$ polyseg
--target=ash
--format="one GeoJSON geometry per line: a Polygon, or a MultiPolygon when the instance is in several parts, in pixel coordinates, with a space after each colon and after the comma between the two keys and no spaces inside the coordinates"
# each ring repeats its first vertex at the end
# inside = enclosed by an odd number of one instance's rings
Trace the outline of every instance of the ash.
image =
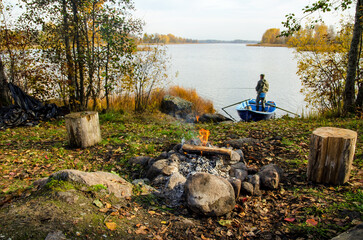
{"type": "Polygon", "coordinates": [[[218,176],[224,177],[225,178],[229,178],[229,174],[230,166],[228,165],[224,165],[223,161],[223,157],[213,156],[209,158],[208,158],[204,156],[192,155],[188,154],[188,157],[187,157],[183,159],[185,161],[180,161],[179,164],[179,171],[184,177],[188,178],[189,175],[193,175],[198,172],[203,172],[218,176]]]}

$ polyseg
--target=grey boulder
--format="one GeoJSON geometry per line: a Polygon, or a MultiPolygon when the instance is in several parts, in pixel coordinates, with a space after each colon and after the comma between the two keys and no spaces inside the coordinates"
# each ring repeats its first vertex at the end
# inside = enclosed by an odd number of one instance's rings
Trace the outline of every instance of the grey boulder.
{"type": "Polygon", "coordinates": [[[196,173],[196,174],[189,176],[186,181],[184,190],[187,206],[193,211],[200,214],[208,216],[220,216],[232,211],[235,206],[235,195],[234,190],[232,186],[229,181],[221,177],[216,176],[206,173],[196,173]]]}
{"type": "Polygon", "coordinates": [[[46,181],[48,182],[53,179],[63,181],[67,181],[71,182],[85,185],[89,186],[98,185],[104,185],[107,189],[110,194],[112,193],[119,198],[124,197],[128,197],[132,195],[132,191],[133,185],[117,175],[112,173],[106,172],[86,172],[70,169],[62,170],[52,174],[46,181]]]}

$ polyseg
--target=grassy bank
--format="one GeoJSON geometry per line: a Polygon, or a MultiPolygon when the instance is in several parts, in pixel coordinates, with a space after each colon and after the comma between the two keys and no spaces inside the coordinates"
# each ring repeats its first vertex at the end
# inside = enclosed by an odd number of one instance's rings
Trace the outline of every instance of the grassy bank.
{"type": "MultiPolygon", "coordinates": [[[[239,199],[237,208],[231,215],[218,218],[202,218],[176,209],[152,208],[153,214],[147,214],[152,206],[151,201],[146,201],[146,205],[139,206],[136,200],[127,205],[130,209],[139,208],[144,214],[131,219],[122,219],[130,238],[137,236],[149,236],[140,234],[138,224],[143,224],[156,216],[155,212],[159,214],[157,218],[162,224],[169,223],[162,233],[150,227],[149,235],[165,238],[183,239],[188,228],[192,235],[200,238],[247,237],[252,231],[257,240],[267,234],[286,239],[293,239],[298,236],[303,238],[328,239],[362,221],[363,211],[362,173],[363,159],[363,120],[354,118],[344,119],[278,119],[254,123],[214,124],[185,124],[162,114],[140,115],[114,112],[100,115],[101,130],[103,139],[99,145],[85,149],[72,149],[68,147],[64,121],[43,122],[35,127],[22,127],[0,131],[0,213],[3,213],[8,206],[30,195],[33,191],[32,182],[61,169],[76,169],[84,171],[113,171],[128,180],[142,176],[142,170],[128,165],[128,158],[135,156],[158,156],[161,152],[169,150],[183,139],[196,137],[200,128],[211,130],[210,141],[213,145],[222,146],[224,141],[231,139],[249,137],[260,139],[261,144],[245,146],[243,150],[248,165],[257,167],[270,163],[275,163],[281,166],[285,172],[283,183],[276,192],[266,192],[261,196],[250,196],[239,199]],[[350,129],[358,132],[358,139],[352,173],[349,183],[340,186],[332,186],[308,183],[306,179],[306,173],[309,139],[313,129],[323,126],[332,126],[350,129]],[[180,217],[187,218],[193,217],[194,227],[174,224],[180,217]],[[314,219],[317,223],[316,227],[307,223],[307,219],[314,219]],[[293,222],[285,221],[286,218],[293,218],[293,222]]],[[[64,230],[73,239],[85,239],[76,225],[72,229],[64,230]]],[[[110,232],[100,220],[94,233],[99,237],[110,232]]],[[[0,227],[0,237],[12,223],[8,225],[0,227]]],[[[13,230],[17,226],[11,226],[13,230]]]]}

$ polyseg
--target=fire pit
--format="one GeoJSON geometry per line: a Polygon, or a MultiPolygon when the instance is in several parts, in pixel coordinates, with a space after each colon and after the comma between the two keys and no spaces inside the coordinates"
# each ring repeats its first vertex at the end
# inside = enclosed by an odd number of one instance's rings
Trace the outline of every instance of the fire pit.
{"type": "Polygon", "coordinates": [[[245,164],[242,150],[223,147],[212,146],[208,141],[209,131],[203,129],[199,131],[200,135],[198,139],[193,139],[174,146],[173,150],[163,153],[155,159],[150,158],[145,164],[147,171],[146,177],[150,180],[152,186],[156,189],[156,193],[165,199],[166,204],[172,207],[183,205],[187,205],[193,211],[206,215],[222,215],[233,209],[236,199],[242,194],[250,194],[248,195],[260,194],[260,185],[263,187],[273,189],[277,188],[282,175],[281,169],[275,165],[268,165],[263,167],[256,175],[256,169],[251,169],[245,164]]]}

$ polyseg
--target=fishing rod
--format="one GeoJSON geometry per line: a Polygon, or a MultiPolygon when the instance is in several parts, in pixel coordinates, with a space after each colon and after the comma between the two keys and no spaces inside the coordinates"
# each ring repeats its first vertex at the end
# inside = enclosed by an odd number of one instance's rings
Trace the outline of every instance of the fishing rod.
{"type": "Polygon", "coordinates": [[[293,114],[299,117],[302,117],[300,115],[287,110],[276,106],[268,103],[266,102],[267,105],[271,106],[276,108],[287,112],[291,114],[293,114]]]}
{"type": "Polygon", "coordinates": [[[221,88],[224,89],[245,89],[249,90],[252,89],[256,89],[254,88],[238,88],[232,87],[234,88],[221,88]]]}

